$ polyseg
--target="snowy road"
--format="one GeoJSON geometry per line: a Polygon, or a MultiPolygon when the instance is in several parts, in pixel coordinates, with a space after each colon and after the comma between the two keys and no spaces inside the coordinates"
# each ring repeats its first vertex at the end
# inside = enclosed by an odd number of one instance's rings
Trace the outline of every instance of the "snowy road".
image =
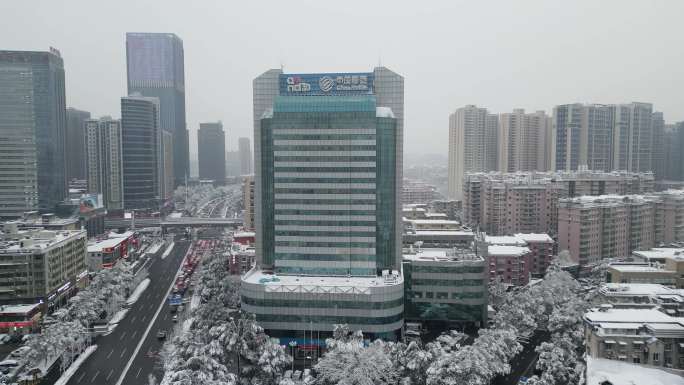
{"type": "Polygon", "coordinates": [[[128,314],[111,334],[98,338],[96,342],[98,349],[73,375],[67,385],[114,385],[118,383],[130,360],[130,365],[121,384],[146,385],[150,374],[155,370],[156,356],[163,343],[157,339],[157,331],[161,329],[170,330],[174,327],[166,299],[174,278],[190,242],[181,241],[176,243],[168,258],[154,260],[149,267],[150,284],[140,298],[130,309],[128,314]],[[138,346],[137,355],[133,356],[138,346]]]}

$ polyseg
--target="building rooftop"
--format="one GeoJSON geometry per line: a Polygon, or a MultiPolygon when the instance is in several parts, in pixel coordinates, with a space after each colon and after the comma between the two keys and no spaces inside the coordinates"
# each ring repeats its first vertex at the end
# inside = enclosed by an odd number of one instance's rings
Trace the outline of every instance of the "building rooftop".
{"type": "Polygon", "coordinates": [[[684,261],[684,248],[652,248],[654,249],[639,251],[634,251],[633,254],[646,260],[657,259],[673,259],[679,261],[684,261]]]}
{"type": "Polygon", "coordinates": [[[548,234],[544,233],[519,233],[514,235],[517,237],[525,241],[526,242],[542,242],[551,243],[555,242],[553,240],[548,234]]]}
{"type": "Polygon", "coordinates": [[[670,295],[678,295],[677,291],[675,290],[659,284],[637,283],[605,283],[599,290],[600,293],[607,296],[647,296],[670,295]]]}
{"type": "Polygon", "coordinates": [[[672,271],[666,270],[662,268],[644,264],[610,264],[608,267],[621,272],[651,272],[655,273],[659,272],[664,273],[672,273],[672,271]]]}
{"type": "Polygon", "coordinates": [[[28,313],[42,305],[37,303],[35,304],[28,304],[8,305],[4,305],[0,306],[0,315],[7,314],[24,314],[28,313]]]}
{"type": "Polygon", "coordinates": [[[254,268],[243,276],[243,280],[247,283],[256,284],[261,284],[276,289],[283,288],[288,291],[305,290],[309,292],[318,291],[325,292],[326,288],[356,288],[361,289],[365,288],[391,286],[403,284],[403,276],[398,272],[394,272],[397,274],[391,274],[387,277],[375,276],[312,276],[290,275],[281,275],[273,273],[269,273],[257,268],[254,268]]]}
{"type": "Polygon", "coordinates": [[[413,253],[408,252],[408,250],[404,249],[403,259],[407,261],[442,262],[456,262],[460,261],[465,262],[484,261],[483,258],[475,254],[472,250],[466,249],[440,248],[427,248],[418,250],[413,253]]]}
{"type": "Polygon", "coordinates": [[[593,358],[587,355],[586,360],[587,367],[586,372],[586,384],[598,385],[608,381],[613,384],[618,385],[628,384],[631,385],[684,385],[684,377],[651,367],[643,366],[620,361],[598,358],[593,358]]]}
{"type": "Polygon", "coordinates": [[[79,237],[86,237],[86,230],[58,230],[54,231],[50,230],[34,229],[28,230],[20,230],[14,233],[8,233],[0,232],[0,239],[5,239],[0,242],[0,253],[31,253],[37,250],[43,250],[48,249],[62,242],[79,237]]]}
{"type": "Polygon", "coordinates": [[[491,236],[485,235],[485,242],[491,245],[502,245],[519,246],[523,246],[527,243],[519,237],[515,236],[491,236]]]}
{"type": "Polygon", "coordinates": [[[461,224],[457,221],[441,219],[412,219],[404,218],[404,221],[409,222],[413,222],[416,224],[448,224],[459,225],[461,224]]]}
{"type": "Polygon", "coordinates": [[[474,233],[471,231],[447,230],[442,231],[438,230],[416,230],[409,233],[403,235],[427,236],[474,236],[474,233]]]}
{"type": "Polygon", "coordinates": [[[650,324],[655,323],[663,323],[676,324],[681,323],[681,319],[671,317],[655,308],[643,309],[622,309],[611,308],[607,309],[593,309],[585,313],[584,319],[592,323],[646,323],[650,324]]]}
{"type": "Polygon", "coordinates": [[[122,243],[126,242],[126,238],[109,238],[107,239],[91,241],[88,244],[87,248],[87,252],[91,253],[96,252],[101,252],[105,249],[114,248],[122,243]]]}
{"type": "Polygon", "coordinates": [[[487,252],[489,256],[497,257],[516,256],[522,256],[530,252],[530,249],[527,247],[516,246],[498,245],[491,245],[487,247],[487,252]]]}

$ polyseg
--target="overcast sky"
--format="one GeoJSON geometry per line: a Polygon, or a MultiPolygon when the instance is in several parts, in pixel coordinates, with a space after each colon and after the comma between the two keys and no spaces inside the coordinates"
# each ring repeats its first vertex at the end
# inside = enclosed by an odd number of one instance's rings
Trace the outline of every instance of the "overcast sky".
{"type": "Polygon", "coordinates": [[[126,93],[125,32],[174,32],[184,40],[185,57],[187,121],[191,134],[191,153],[196,153],[196,130],[199,122],[222,120],[228,136],[228,149],[237,148],[237,136],[252,136],[252,79],[269,68],[284,66],[286,72],[369,71],[379,63],[405,76],[405,151],[409,153],[447,153],[448,114],[464,104],[477,104],[497,113],[519,108],[550,111],[554,105],[573,102],[616,103],[638,101],[654,103],[654,109],[664,112],[667,122],[684,120],[684,0],[596,1],[402,1],[398,0],[288,1],[92,0],[0,0],[0,49],[47,50],[50,45],[60,49],[66,66],[67,105],[102,115],[120,116],[119,98],[126,93]]]}

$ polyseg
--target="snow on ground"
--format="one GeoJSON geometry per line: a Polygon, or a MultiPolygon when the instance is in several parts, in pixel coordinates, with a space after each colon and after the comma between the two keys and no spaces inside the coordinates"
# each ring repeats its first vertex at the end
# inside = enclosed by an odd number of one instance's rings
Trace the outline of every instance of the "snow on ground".
{"type": "Polygon", "coordinates": [[[642,366],[614,360],[602,359],[587,357],[587,385],[598,385],[605,381],[609,381],[615,385],[684,385],[684,378],[653,367],[642,366]]]}
{"type": "Polygon", "coordinates": [[[169,255],[175,244],[174,242],[171,242],[162,255],[162,257],[160,258],[164,259],[169,255]]]}
{"type": "Polygon", "coordinates": [[[55,383],[54,385],[65,385],[78,369],[85,360],[97,349],[97,345],[92,345],[85,349],[85,350],[70,366],[61,376],[55,383]]]}
{"type": "Polygon", "coordinates": [[[182,328],[183,333],[187,333],[192,325],[194,319],[195,318],[191,317],[189,318],[188,318],[183,321],[182,328]]]}
{"type": "Polygon", "coordinates": [[[128,309],[123,309],[114,314],[114,315],[110,321],[108,323],[108,329],[106,333],[104,333],[104,335],[108,335],[112,332],[113,332],[116,327],[120,321],[124,318],[128,311],[128,309]]]}
{"type": "Polygon", "coordinates": [[[152,245],[147,251],[146,249],[146,253],[151,254],[156,254],[163,245],[163,242],[159,242],[152,245]]]}
{"type": "Polygon", "coordinates": [[[135,303],[140,297],[142,293],[146,290],[150,283],[150,279],[149,278],[145,278],[144,280],[140,282],[134,291],[129,297],[126,302],[129,306],[135,303]]]}
{"type": "Polygon", "coordinates": [[[199,292],[195,291],[191,299],[190,306],[190,310],[194,310],[199,306],[201,298],[199,294],[199,292]]]}

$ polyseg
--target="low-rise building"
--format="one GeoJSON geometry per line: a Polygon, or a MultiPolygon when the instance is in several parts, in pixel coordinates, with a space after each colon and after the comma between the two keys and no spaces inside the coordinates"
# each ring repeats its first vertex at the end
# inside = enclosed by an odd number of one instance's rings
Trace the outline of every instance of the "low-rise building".
{"type": "Polygon", "coordinates": [[[249,246],[238,243],[232,243],[230,252],[227,255],[228,270],[231,275],[239,277],[247,273],[255,264],[255,250],[253,246],[249,246]]]}
{"type": "Polygon", "coordinates": [[[474,232],[470,230],[446,230],[442,231],[428,230],[419,230],[417,231],[413,231],[405,232],[402,237],[404,247],[410,247],[420,245],[421,248],[469,248],[474,240],[474,232]]]}
{"type": "Polygon", "coordinates": [[[462,230],[463,228],[459,222],[450,220],[440,219],[408,219],[404,218],[404,227],[407,231],[411,230],[416,231],[424,230],[439,231],[451,230],[453,231],[462,230]]]}
{"type": "Polygon", "coordinates": [[[666,269],[660,265],[653,265],[642,263],[618,263],[612,263],[607,267],[606,274],[606,281],[612,283],[642,283],[659,284],[670,287],[676,287],[677,279],[676,272],[666,269]]]}
{"type": "Polygon", "coordinates": [[[433,212],[442,213],[447,214],[447,219],[452,220],[461,220],[462,206],[462,201],[458,200],[436,200],[430,203],[430,207],[433,212]]]}
{"type": "Polygon", "coordinates": [[[443,197],[438,192],[436,187],[421,181],[407,179],[403,179],[402,204],[410,204],[419,203],[426,204],[443,197]]]}
{"type": "Polygon", "coordinates": [[[67,230],[53,231],[41,229],[19,230],[16,224],[4,224],[0,237],[0,304],[31,303],[43,302],[49,306],[53,306],[66,300],[69,294],[87,275],[86,262],[86,230],[67,230]]]}
{"type": "Polygon", "coordinates": [[[449,323],[471,324],[478,327],[487,323],[488,281],[484,259],[468,249],[423,249],[412,253],[406,250],[403,257],[403,265],[405,285],[405,319],[412,321],[441,321],[449,323]]]}
{"type": "Polygon", "coordinates": [[[34,304],[0,305],[0,333],[9,334],[26,334],[33,333],[38,326],[42,316],[41,305],[39,302],[34,304]]]}
{"type": "Polygon", "coordinates": [[[128,231],[120,234],[116,233],[111,233],[105,238],[100,238],[92,240],[88,243],[87,250],[87,266],[89,271],[94,272],[112,267],[121,259],[127,258],[129,253],[134,246],[134,232],[128,231]]]}
{"type": "Polygon", "coordinates": [[[627,308],[628,307],[651,307],[655,304],[659,306],[668,314],[674,316],[681,316],[684,309],[684,290],[679,289],[675,289],[658,284],[640,283],[606,283],[601,286],[598,291],[598,301],[611,304],[615,307],[627,308]]]}
{"type": "Polygon", "coordinates": [[[498,276],[504,283],[521,286],[529,283],[530,276],[544,277],[553,256],[553,240],[546,234],[516,234],[512,236],[489,236],[484,233],[478,233],[475,241],[478,253],[487,260],[490,280],[494,280],[498,276]]]}
{"type": "Polygon", "coordinates": [[[684,321],[679,317],[672,317],[656,308],[638,309],[629,308],[625,309],[618,309],[608,305],[604,305],[599,308],[588,311],[584,316],[586,354],[593,358],[602,358],[669,368],[680,369],[684,368],[684,321]]]}

